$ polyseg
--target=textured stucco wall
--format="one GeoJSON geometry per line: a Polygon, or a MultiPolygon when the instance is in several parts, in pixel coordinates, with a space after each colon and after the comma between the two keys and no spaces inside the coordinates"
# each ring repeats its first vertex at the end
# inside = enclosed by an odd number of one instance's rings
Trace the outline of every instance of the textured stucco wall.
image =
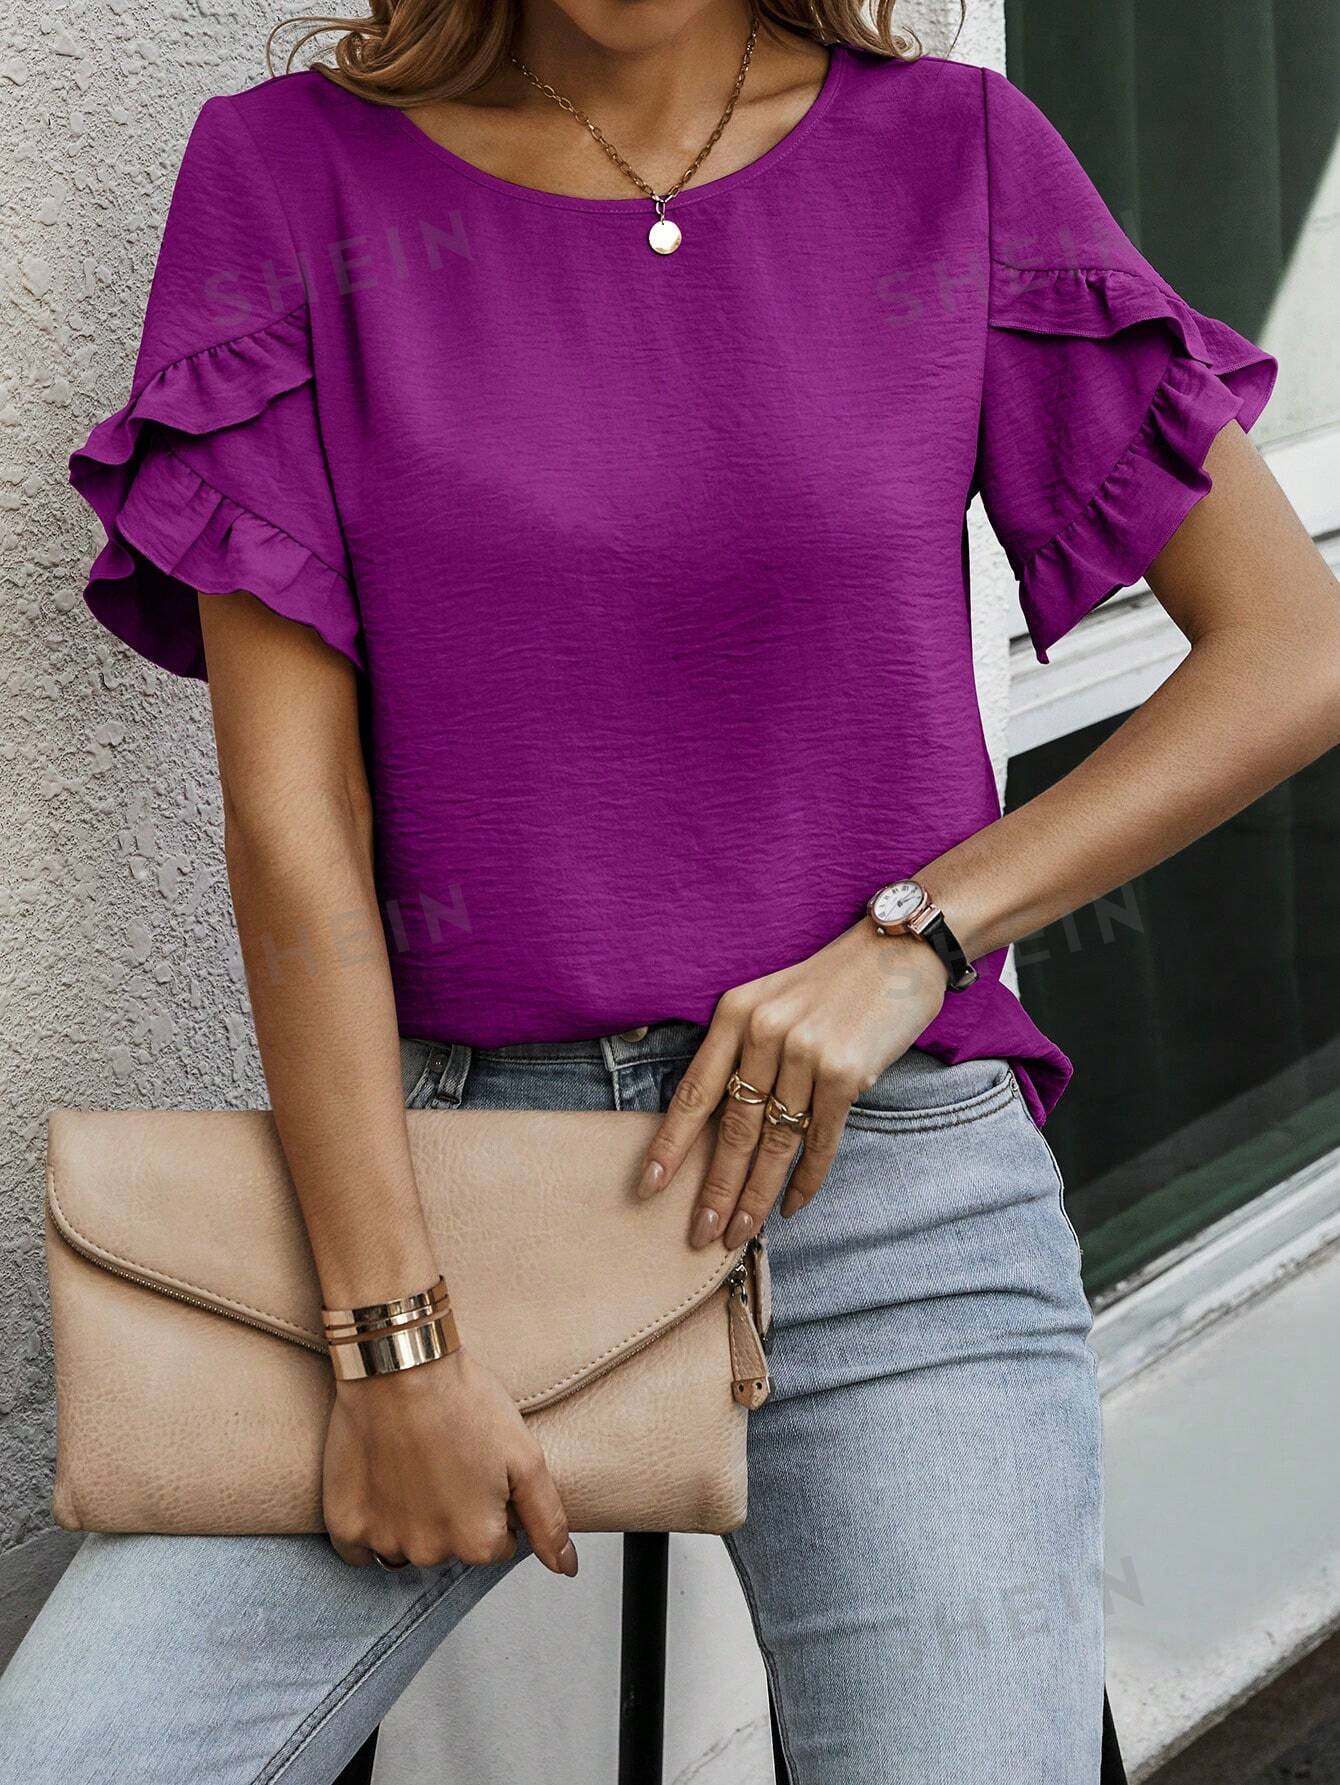
{"type": "MultiPolygon", "coordinates": [[[[194,0],[164,9],[140,0],[97,0],[60,9],[23,0],[0,21],[3,339],[0,343],[0,535],[4,576],[0,626],[0,804],[7,843],[0,860],[0,1023],[5,1115],[0,1172],[0,1661],[20,1636],[75,1544],[50,1526],[51,1395],[40,1221],[45,1110],[52,1104],[204,1106],[265,1101],[228,904],[206,695],[202,687],[159,674],[105,634],[85,612],[77,591],[100,534],[65,482],[65,458],[95,419],[123,401],[171,182],[190,123],[204,97],[263,79],[262,43],[279,10],[252,0],[194,0]]],[[[388,1728],[378,1785],[553,1777],[553,1736],[569,1731],[573,1778],[607,1776],[613,1729],[617,1545],[588,1546],[577,1611],[568,1597],[566,1661],[540,1632],[551,1616],[550,1584],[523,1571],[422,1676],[388,1728]],[[508,1662],[534,1655],[523,1704],[506,1687],[508,1662]],[[435,1713],[452,1702],[472,1706],[466,1730],[435,1713]]],[[[669,1776],[740,1785],[767,1776],[760,1682],[738,1598],[717,1546],[687,1542],[676,1553],[669,1776]]],[[[1010,589],[997,553],[979,554],[980,681],[989,736],[1000,754],[1006,721],[1005,629],[1010,589]]],[[[979,0],[956,54],[1001,65],[1002,0],[979,0]]],[[[911,10],[934,48],[948,42],[949,0],[911,10]]]]}
{"type": "Polygon", "coordinates": [[[110,3],[58,8],[28,0],[0,24],[4,333],[0,366],[0,534],[4,539],[4,634],[0,635],[0,804],[6,829],[0,892],[5,964],[0,971],[0,1047],[4,1052],[4,1216],[0,1239],[0,1645],[17,1637],[72,1544],[49,1530],[50,1400],[41,1237],[41,1188],[46,1108],[53,1103],[246,1103],[263,1098],[223,879],[207,695],[155,672],[90,623],[76,590],[99,534],[64,480],[65,457],[96,417],[123,400],[173,170],[200,99],[259,72],[260,5],[220,10],[110,3]]]}
{"type": "Polygon", "coordinates": [[[0,805],[7,833],[0,874],[0,998],[5,1110],[0,1257],[0,1641],[17,1633],[70,1543],[49,1533],[50,1395],[40,1217],[45,1112],[50,1103],[209,1103],[259,1100],[262,1089],[228,911],[205,693],[155,672],[90,622],[77,594],[98,530],[65,483],[65,457],[96,417],[123,400],[171,180],[190,121],[206,93],[257,73],[261,6],[204,16],[194,8],[112,3],[54,10],[28,0],[0,24],[0,202],[3,206],[0,525],[5,573],[0,665],[0,805]]]}

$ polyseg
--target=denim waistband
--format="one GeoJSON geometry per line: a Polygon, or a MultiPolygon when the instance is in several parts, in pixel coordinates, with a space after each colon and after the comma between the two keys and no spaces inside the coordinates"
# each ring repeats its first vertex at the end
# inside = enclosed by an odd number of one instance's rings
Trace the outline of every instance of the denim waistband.
{"type": "Polygon", "coordinates": [[[598,1060],[620,1065],[692,1057],[707,1033],[705,1025],[678,1019],[672,1019],[603,1036],[480,1046],[455,1042],[453,1038],[413,1034],[402,1035],[401,1040],[417,1042],[442,1050],[465,1044],[475,1058],[558,1063],[598,1060]]]}
{"type": "MultiPolygon", "coordinates": [[[[611,1068],[639,1063],[692,1058],[707,1033],[706,1025],[679,1019],[671,1019],[598,1037],[502,1044],[484,1047],[456,1042],[451,1038],[412,1034],[403,1035],[400,1039],[437,1050],[444,1057],[454,1050],[465,1051],[478,1060],[502,1059],[519,1062],[575,1063],[584,1060],[601,1061],[611,1068]]],[[[907,1072],[927,1071],[933,1073],[939,1069],[939,1061],[913,1046],[895,1065],[907,1072]]]]}

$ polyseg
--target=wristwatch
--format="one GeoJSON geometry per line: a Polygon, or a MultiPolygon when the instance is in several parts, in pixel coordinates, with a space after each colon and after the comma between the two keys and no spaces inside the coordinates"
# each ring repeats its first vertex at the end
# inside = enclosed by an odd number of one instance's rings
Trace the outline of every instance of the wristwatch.
{"type": "Polygon", "coordinates": [[[914,935],[929,943],[946,967],[948,974],[948,989],[959,992],[974,983],[978,976],[940,910],[933,902],[924,886],[916,880],[904,880],[884,885],[868,900],[867,911],[879,935],[914,935]]]}

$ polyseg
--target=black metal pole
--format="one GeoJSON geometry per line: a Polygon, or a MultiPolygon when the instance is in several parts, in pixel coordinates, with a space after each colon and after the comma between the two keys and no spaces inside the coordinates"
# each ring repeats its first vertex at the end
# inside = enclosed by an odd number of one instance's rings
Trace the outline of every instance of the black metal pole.
{"type": "Polygon", "coordinates": [[[374,1729],[364,1744],[334,1781],[332,1785],[371,1785],[379,1730],[374,1729]]]}
{"type": "Polygon", "coordinates": [[[768,1690],[772,1747],[773,1768],[775,1785],[790,1785],[790,1776],[783,1747],[780,1723],[775,1696],[770,1683],[768,1690]]]}
{"type": "Polygon", "coordinates": [[[662,1785],[663,1763],[667,1597],[669,1540],[666,1534],[630,1533],[623,1540],[621,1663],[618,1785],[662,1785]]]}
{"type": "Polygon", "coordinates": [[[1105,1687],[1103,1705],[1103,1724],[1101,1785],[1127,1785],[1127,1774],[1107,1693],[1105,1687]]]}
{"type": "MultiPolygon", "coordinates": [[[[668,1537],[635,1533],[624,1538],[619,1769],[619,1785],[663,1785],[665,1638],[668,1576],[668,1537]]],[[[1126,1785],[1127,1776],[1107,1696],[1104,1692],[1102,1785],[1126,1785]]],[[[332,1785],[371,1785],[378,1735],[376,1729],[332,1785]]],[[[789,1785],[775,1698],[768,1690],[775,1785],[789,1785]]]]}

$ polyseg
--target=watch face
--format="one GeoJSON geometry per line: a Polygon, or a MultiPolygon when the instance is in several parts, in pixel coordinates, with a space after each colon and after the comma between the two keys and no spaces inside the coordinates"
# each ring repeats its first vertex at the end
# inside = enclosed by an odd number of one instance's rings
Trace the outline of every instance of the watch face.
{"type": "Polygon", "coordinates": [[[913,916],[925,902],[925,895],[922,887],[916,881],[902,881],[882,887],[872,901],[870,909],[873,916],[878,923],[887,925],[902,922],[913,916]]]}

